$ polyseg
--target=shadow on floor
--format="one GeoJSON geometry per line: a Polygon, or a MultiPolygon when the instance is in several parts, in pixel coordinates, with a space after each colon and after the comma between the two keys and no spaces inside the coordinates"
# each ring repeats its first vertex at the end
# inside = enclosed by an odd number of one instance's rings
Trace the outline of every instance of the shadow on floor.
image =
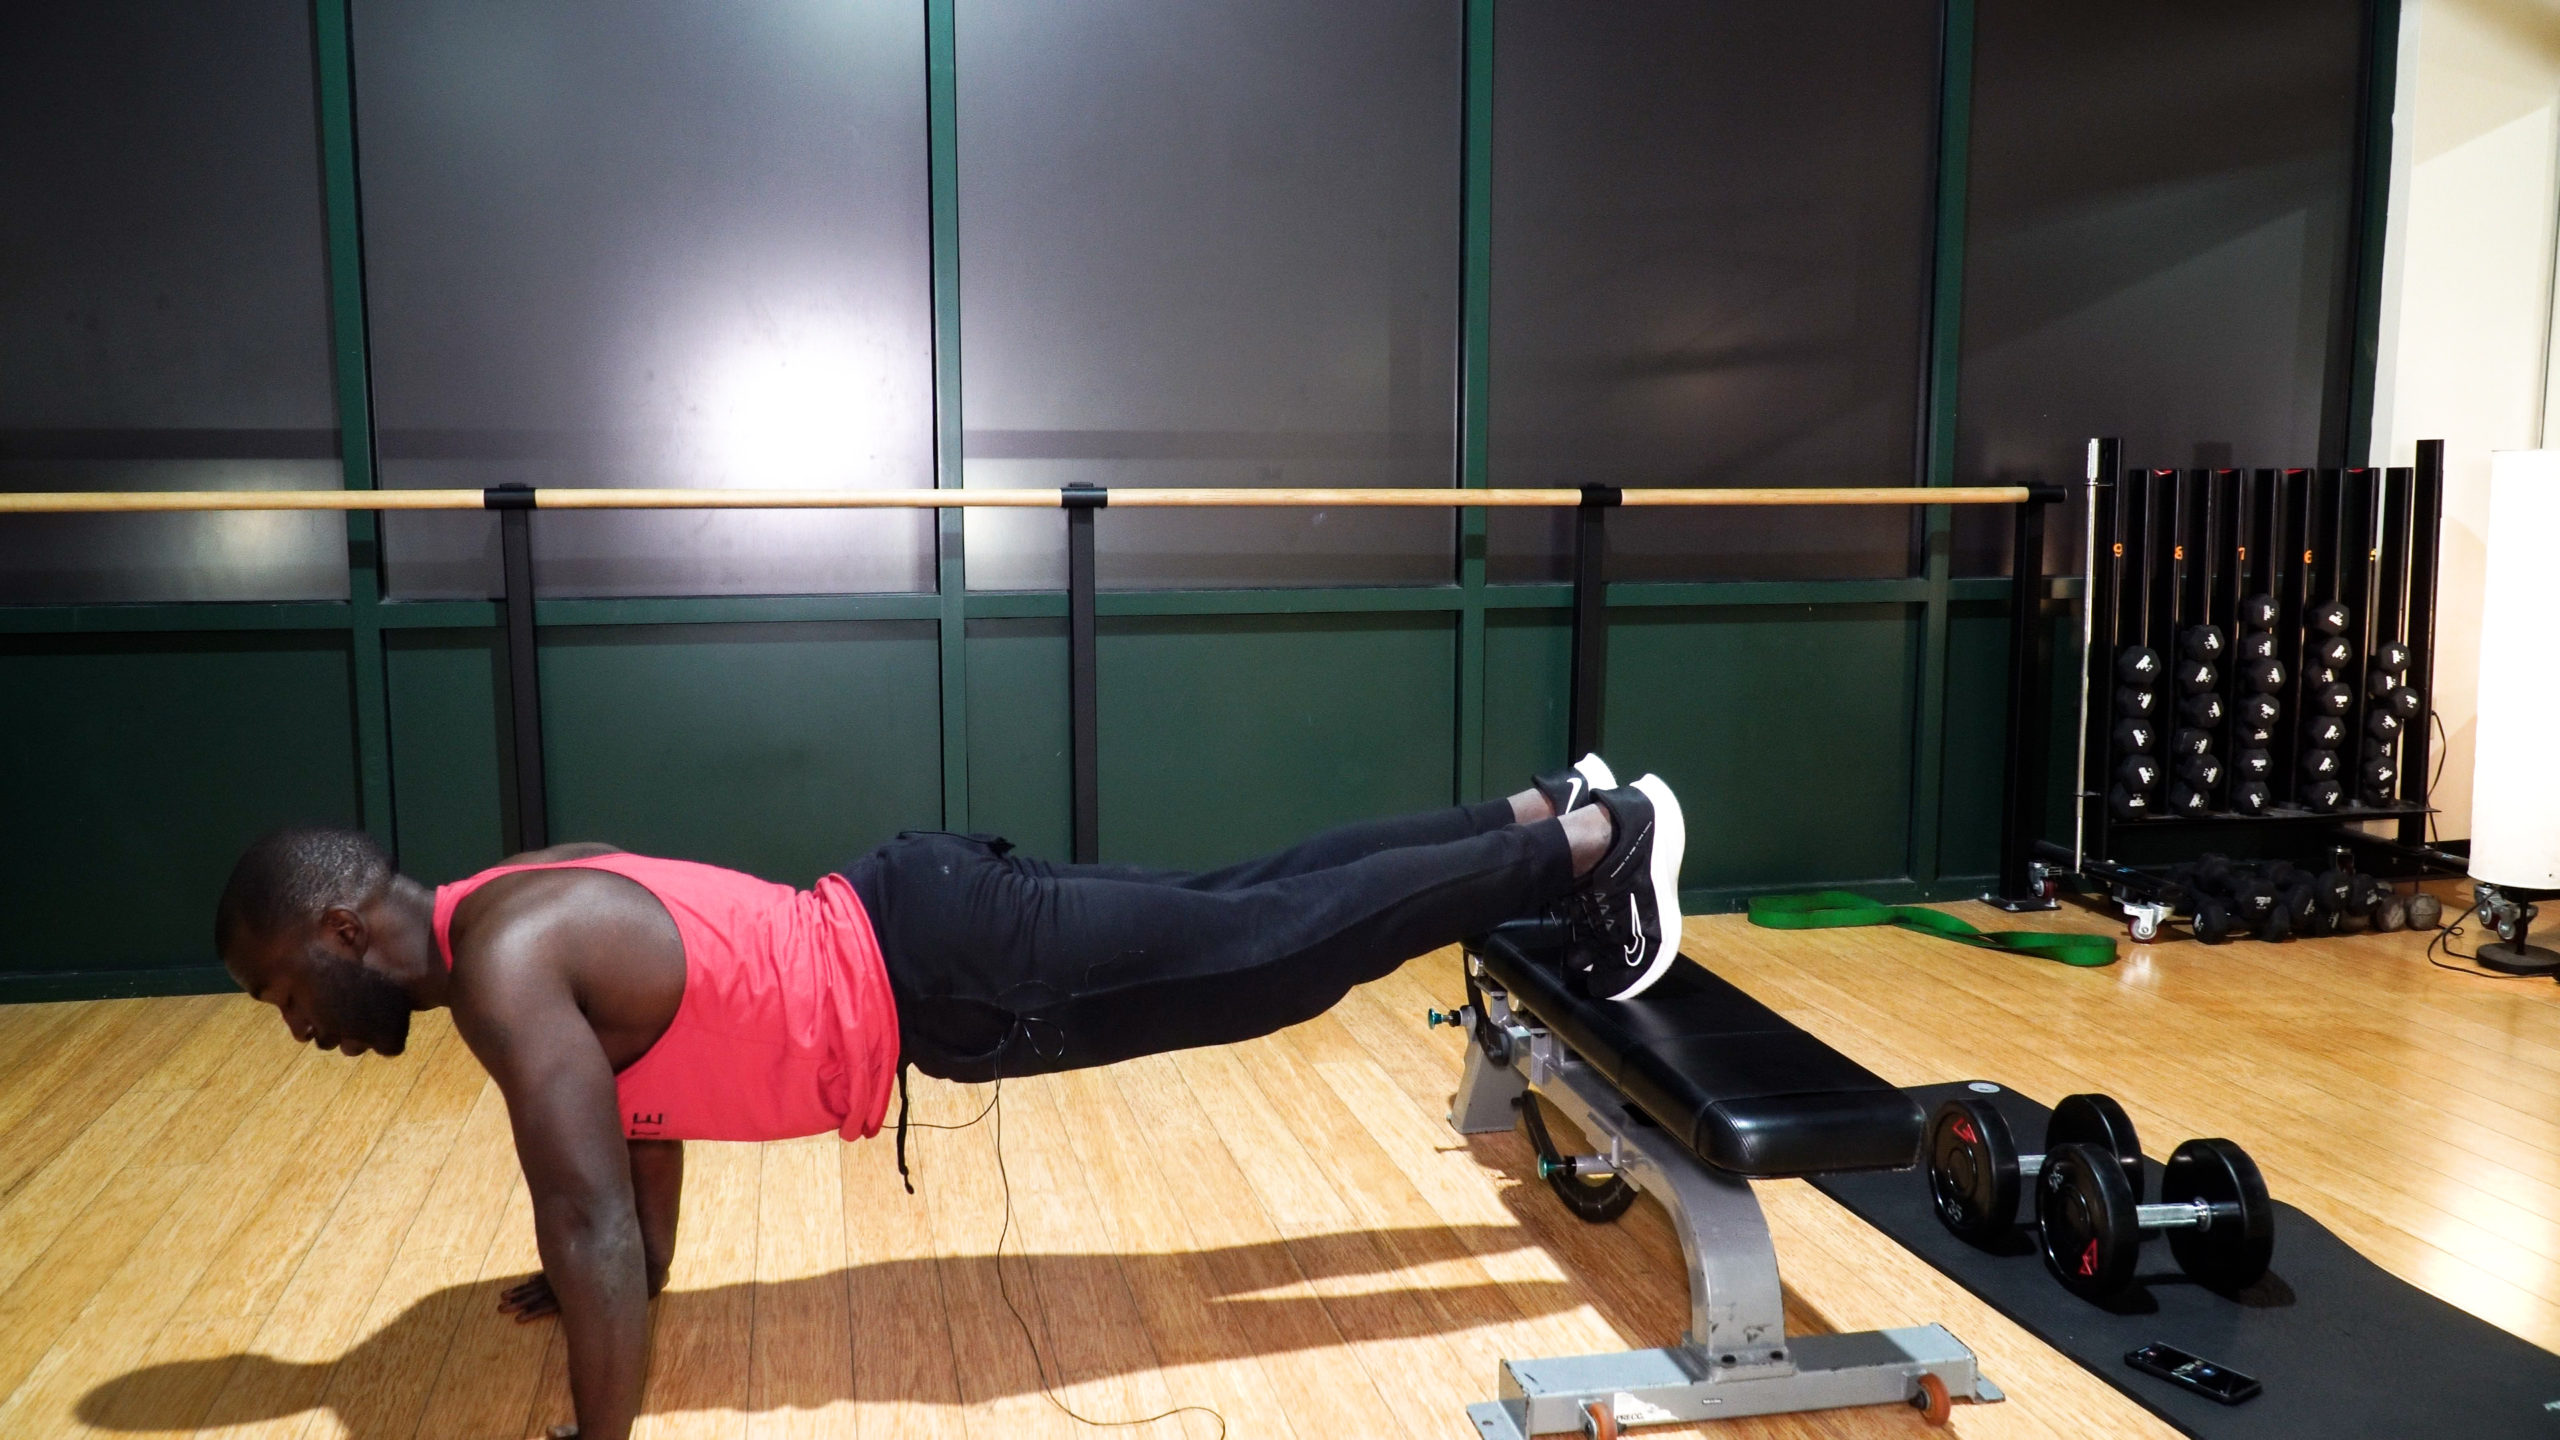
{"type": "MultiPolygon", "coordinates": [[[[1533,1237],[1508,1225],[1361,1230],[1175,1254],[1005,1254],[1001,1282],[1038,1334],[1042,1368],[1069,1381],[1325,1346],[1445,1334],[1570,1309],[1585,1299],[1562,1281],[1431,1284],[1394,1278],[1407,1269],[1529,1247],[1533,1237]],[[1130,1333],[1150,1301],[1178,1323],[1130,1333]],[[1118,1314],[1117,1326],[1091,1324],[1096,1297],[1118,1314]],[[1321,1298],[1283,1293],[1304,1280],[1330,1292],[1321,1298]]],[[[973,1403],[1042,1389],[1018,1325],[999,1297],[996,1260],[976,1255],[881,1262],[793,1280],[669,1291],[654,1304],[650,1413],[716,1408],[811,1408],[839,1401],[973,1403]],[[954,1371],[953,1352],[964,1329],[976,1334],[964,1389],[954,1371]],[[832,1363],[833,1348],[848,1347],[847,1363],[832,1363]]],[[[466,1409],[506,1425],[533,1407],[549,1320],[520,1331],[494,1307],[508,1280],[453,1286],[429,1294],[337,1357],[304,1363],[252,1351],[143,1367],[97,1385],[76,1407],[86,1425],[120,1431],[169,1431],[264,1421],[327,1407],[349,1440],[409,1440],[429,1410],[466,1409]]]]}

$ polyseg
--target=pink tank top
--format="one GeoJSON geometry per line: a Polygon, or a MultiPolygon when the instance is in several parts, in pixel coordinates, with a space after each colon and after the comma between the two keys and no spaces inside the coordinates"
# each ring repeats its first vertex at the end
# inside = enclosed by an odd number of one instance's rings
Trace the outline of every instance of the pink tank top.
{"type": "Polygon", "coordinates": [[[432,931],[444,964],[452,966],[450,927],[458,903],[494,878],[524,870],[571,868],[603,870],[634,880],[659,900],[676,925],[685,955],[686,981],[680,1008],[659,1041],[615,1078],[626,1138],[773,1141],[835,1131],[847,1140],[866,1138],[881,1128],[898,1059],[898,1027],[884,963],[865,910],[847,881],[832,873],[807,892],[710,865],[626,854],[495,868],[436,889],[432,931]]]}

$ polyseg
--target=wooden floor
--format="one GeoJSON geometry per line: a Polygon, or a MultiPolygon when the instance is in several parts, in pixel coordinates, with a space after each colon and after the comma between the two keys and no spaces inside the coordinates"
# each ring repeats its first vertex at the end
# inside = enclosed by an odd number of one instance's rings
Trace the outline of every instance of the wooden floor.
{"type": "MultiPolygon", "coordinates": [[[[1214,1407],[1232,1437],[1470,1436],[1461,1407],[1491,1394],[1497,1359],[1672,1342],[1686,1306],[1676,1242],[1650,1201],[1612,1227],[1576,1223],[1531,1179],[1516,1137],[1458,1138],[1443,1122],[1462,1043],[1420,1016],[1460,997],[1453,952],[1416,961],[1318,1021],[1263,1042],[1005,1087],[1001,1162],[1014,1192],[1009,1239],[994,1125],[914,1133],[915,1196],[901,1193],[888,1142],[693,1146],[675,1281],[658,1306],[645,1432],[663,1436],[1089,1436],[1042,1396],[1044,1368],[1066,1403],[1096,1418],[1214,1407]]],[[[272,1013],[235,996],[0,1008],[0,1436],[212,1432],[240,1436],[521,1437],[568,1418],[557,1326],[501,1320],[494,1293],[536,1259],[500,1100],[440,1016],[423,1017],[407,1058],[353,1061],[294,1047],[272,1013]]],[[[2414,936],[2138,950],[2110,970],[2073,970],[1886,931],[1765,933],[1729,917],[1691,923],[1690,952],[1897,1083],[1991,1076],[2040,1097],[2103,1088],[2124,1100],[2156,1155],[2190,1134],[2230,1135],[2257,1156],[2273,1187],[2397,1274],[2544,1346],[2560,1343],[2560,986],[2479,980],[2427,967],[2414,936]]],[[[1960,1436],[2168,1435],[2165,1429],[1800,1183],[1763,1185],[1800,1330],[1942,1321],[1975,1347],[2012,1402],[1957,1410],[1960,1436]]],[[[1915,1413],[1889,1408],[1714,1426],[1714,1436],[1922,1436],[1915,1413]]],[[[953,1124],[978,1112],[983,1093],[921,1084],[918,1118],[953,1124]]],[[[1123,1435],[1215,1437],[1219,1422],[1197,1410],[1123,1435]]]]}

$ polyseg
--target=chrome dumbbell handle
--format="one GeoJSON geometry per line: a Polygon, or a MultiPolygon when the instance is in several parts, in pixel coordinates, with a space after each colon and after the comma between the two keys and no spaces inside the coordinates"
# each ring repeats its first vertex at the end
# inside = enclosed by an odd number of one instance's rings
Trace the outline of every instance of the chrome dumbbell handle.
{"type": "Polygon", "coordinates": [[[2137,1225],[2144,1230],[2179,1229],[2210,1230],[2216,1217],[2216,1207],[2202,1200],[2179,1203],[2147,1203],[2136,1206],[2137,1225]]]}

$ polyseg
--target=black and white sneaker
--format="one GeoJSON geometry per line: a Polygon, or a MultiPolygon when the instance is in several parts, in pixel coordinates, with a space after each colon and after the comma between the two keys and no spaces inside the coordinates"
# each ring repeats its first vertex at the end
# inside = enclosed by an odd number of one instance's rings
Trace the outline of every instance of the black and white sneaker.
{"type": "Polygon", "coordinates": [[[1587,754],[1574,765],[1534,776],[1533,787],[1549,802],[1553,814],[1559,817],[1589,804],[1598,791],[1616,788],[1618,784],[1611,769],[1595,752],[1587,754]]]}
{"type": "Polygon", "coordinates": [[[1575,934],[1569,963],[1578,971],[1587,993],[1599,998],[1634,999],[1668,971],[1682,941],[1677,883],[1685,847],[1685,822],[1678,800],[1659,777],[1647,773],[1630,786],[1599,791],[1594,799],[1610,813],[1615,831],[1609,850],[1586,876],[1575,898],[1575,934]]]}

